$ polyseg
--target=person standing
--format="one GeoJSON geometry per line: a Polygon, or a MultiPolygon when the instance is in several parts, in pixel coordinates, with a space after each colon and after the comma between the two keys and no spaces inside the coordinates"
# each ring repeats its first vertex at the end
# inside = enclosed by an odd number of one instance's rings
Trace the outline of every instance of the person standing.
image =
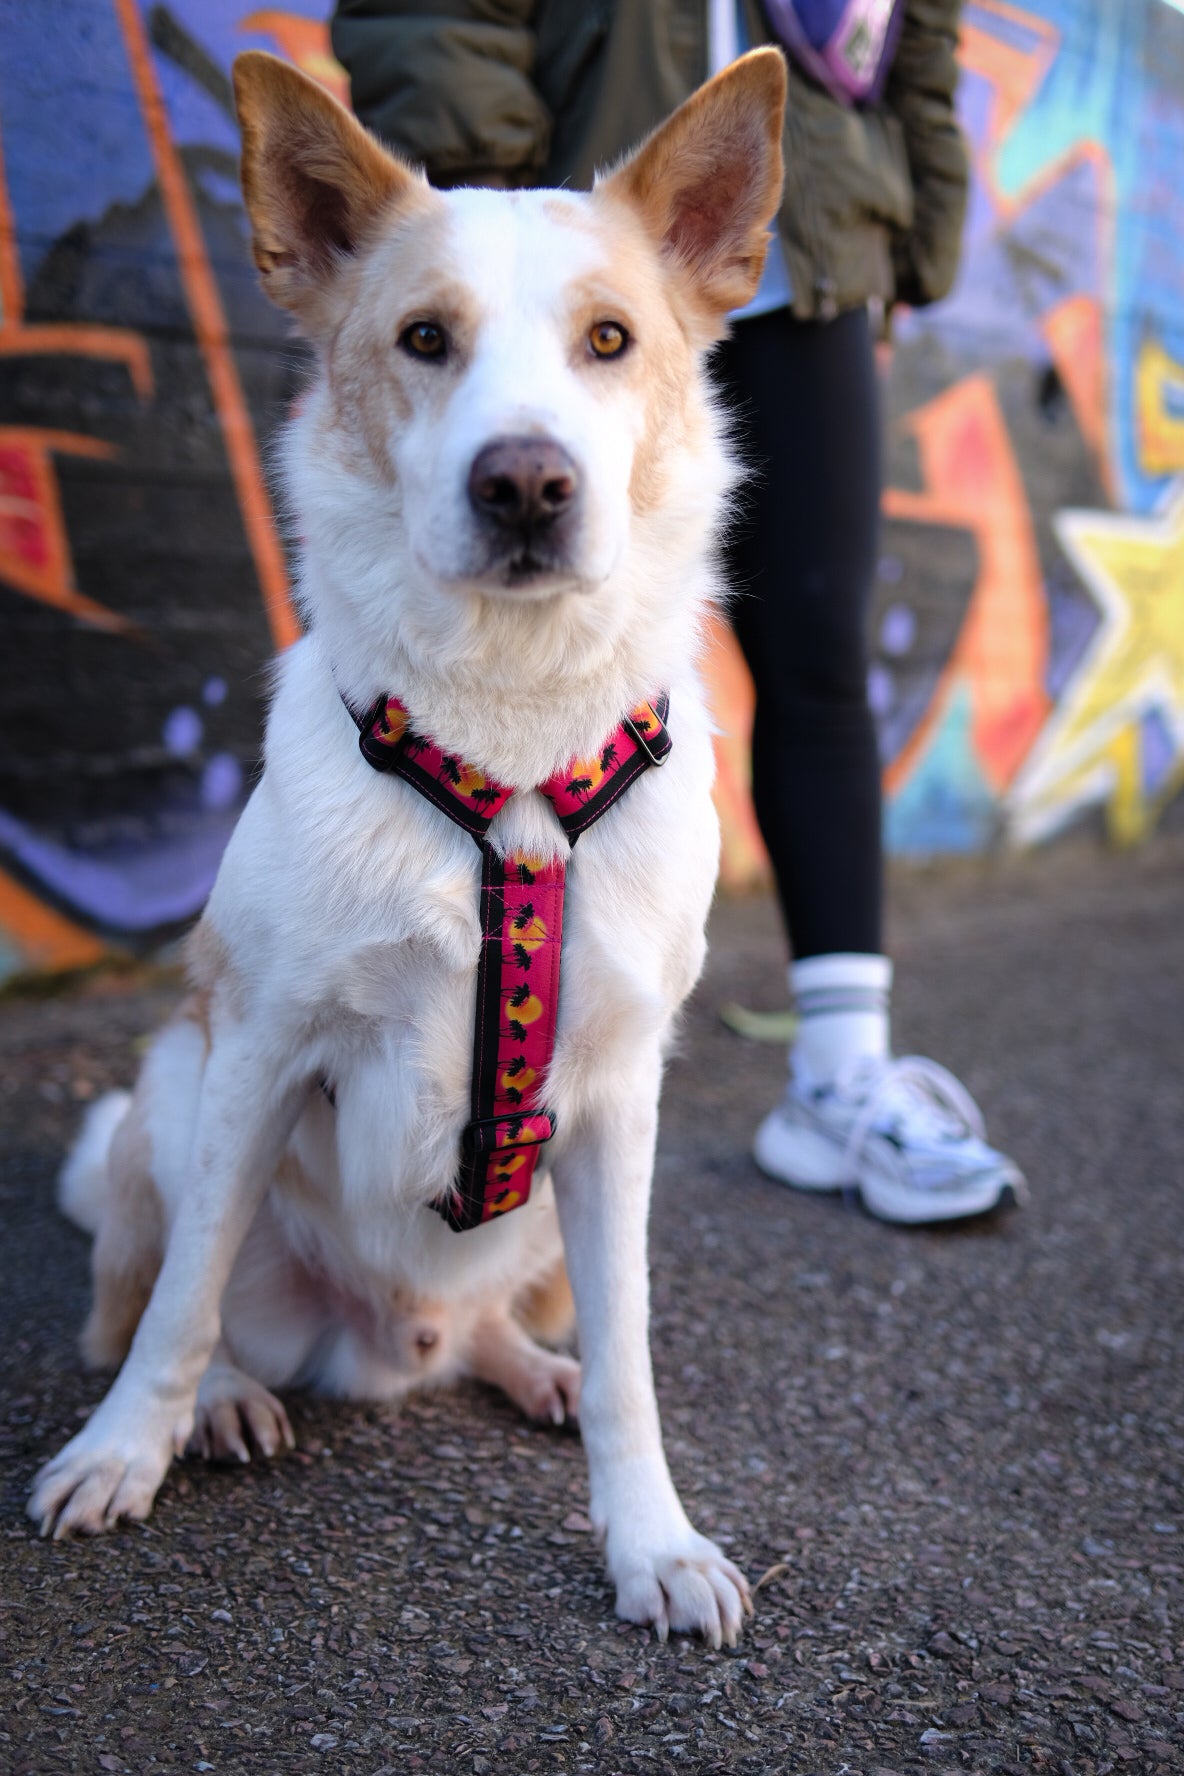
{"type": "MultiPolygon", "coordinates": [[[[718,352],[718,380],[736,415],[736,444],[756,472],[726,547],[735,631],[754,678],[753,797],[791,945],[790,984],[799,1018],[785,1095],[757,1128],[753,1154],[766,1174],[804,1190],[856,1189],[870,1212],[890,1222],[933,1223],[968,1217],[1024,1197],[1019,1167],[985,1142],[980,1112],[958,1080],[931,1060],[892,1057],[890,1030],[891,961],[884,953],[880,760],[867,693],[867,619],[876,560],[882,476],[879,409],[870,310],[934,302],[950,289],[957,267],[969,172],[954,107],[959,0],[866,0],[864,12],[892,19],[878,91],[860,104],[835,89],[811,52],[791,54],[785,134],[786,186],[762,286],[718,352]]],[[[583,186],[649,132],[706,78],[748,47],[777,40],[778,13],[825,35],[826,15],[851,11],[831,0],[568,0],[479,0],[442,7],[411,0],[338,0],[331,35],[360,119],[396,151],[423,165],[436,185],[583,186]]]]}

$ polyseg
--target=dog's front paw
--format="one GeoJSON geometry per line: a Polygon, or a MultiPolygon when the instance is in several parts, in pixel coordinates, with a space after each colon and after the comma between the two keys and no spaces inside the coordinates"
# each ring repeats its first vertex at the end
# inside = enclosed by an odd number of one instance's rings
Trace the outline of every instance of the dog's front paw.
{"type": "Polygon", "coordinates": [[[560,1425],[578,1419],[582,1376],[580,1364],[571,1358],[538,1345],[516,1322],[503,1312],[491,1312],[478,1321],[472,1333],[472,1374],[504,1391],[528,1417],[560,1425]]]}
{"type": "Polygon", "coordinates": [[[211,1461],[250,1462],[253,1450],[269,1459],[295,1447],[295,1440],[284,1404],[259,1383],[230,1363],[212,1363],[202,1380],[198,1392],[193,1430],[185,1452],[211,1461]]]}
{"type": "Polygon", "coordinates": [[[101,1412],[36,1475],[27,1513],[39,1524],[41,1534],[59,1539],[74,1533],[94,1535],[105,1532],[122,1519],[145,1520],[173,1457],[171,1441],[154,1445],[151,1441],[105,1437],[96,1423],[101,1412]]]}
{"type": "Polygon", "coordinates": [[[581,1379],[581,1367],[574,1359],[537,1347],[530,1360],[526,1362],[505,1382],[506,1390],[527,1417],[537,1420],[561,1425],[578,1420],[581,1379]]]}
{"type": "Polygon", "coordinates": [[[609,1572],[617,1587],[616,1611],[624,1620],[653,1626],[663,1641],[670,1631],[699,1634],[715,1649],[736,1644],[745,1616],[752,1613],[751,1593],[746,1578],[715,1544],[686,1525],[685,1531],[656,1547],[642,1548],[633,1543],[613,1549],[611,1535],[607,1551],[609,1572]]]}

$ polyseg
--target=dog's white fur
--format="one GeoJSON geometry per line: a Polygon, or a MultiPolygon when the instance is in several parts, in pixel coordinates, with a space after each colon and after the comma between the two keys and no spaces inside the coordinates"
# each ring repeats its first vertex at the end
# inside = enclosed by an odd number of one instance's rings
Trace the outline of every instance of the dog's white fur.
{"type": "Polygon", "coordinates": [[[120,1343],[100,1288],[120,1288],[131,1324],[152,1289],[121,1374],[87,1425],[38,1476],[29,1510],[48,1532],[92,1531],[147,1514],[173,1455],[194,1438],[207,1453],[272,1452],[291,1436],[273,1387],[303,1378],[345,1395],[393,1396],[419,1380],[482,1372],[542,1416],[575,1410],[579,1373],[529,1340],[515,1312],[561,1268],[560,1225],[578,1313],[583,1367],[581,1417],[596,1522],[624,1617],[734,1641],[749,1597],[743,1577],[685,1518],[662,1452],[648,1351],[646,1227],[663,1055],[677,1010],[699,973],[717,856],[710,724],[696,667],[701,618],[715,591],[711,543],[733,474],[701,364],[728,308],[752,293],[779,184],[780,57],[757,51],[710,84],[593,194],[437,192],[391,159],[317,89],[269,57],[243,57],[239,75],[245,186],[264,283],[314,339],[322,371],[286,437],[286,483],[301,544],[300,593],[309,633],[279,664],[262,777],[230,843],[193,951],[194,997],[151,1047],[134,1100],[97,1107],[63,1178],[63,1204],[97,1232],[92,1356],[120,1343]],[[598,747],[626,709],[668,689],[674,750],[582,838],[568,872],[561,1016],[546,1100],[559,1119],[546,1176],[526,1208],[458,1236],[427,1206],[451,1185],[468,1099],[478,929],[478,851],[469,838],[411,788],[364,763],[341,692],[358,708],[397,691],[418,730],[519,790],[490,834],[505,851],[568,852],[552,813],[530,786],[598,747]],[[473,511],[467,477],[479,451],[504,436],[554,439],[575,463],[581,496],[546,568],[512,574],[473,511]],[[447,331],[446,359],[416,360],[406,328],[425,319],[447,331]],[[631,335],[619,362],[592,353],[588,329],[607,318],[631,335]]]}

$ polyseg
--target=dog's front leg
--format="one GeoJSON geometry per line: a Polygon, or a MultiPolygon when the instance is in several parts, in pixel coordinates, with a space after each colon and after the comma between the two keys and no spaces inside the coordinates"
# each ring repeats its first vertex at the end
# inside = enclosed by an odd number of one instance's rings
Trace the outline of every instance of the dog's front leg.
{"type": "Polygon", "coordinates": [[[583,1369],[580,1420],[589,1464],[592,1520],[605,1539],[606,1563],[617,1592],[616,1609],[627,1620],[653,1624],[664,1639],[669,1629],[700,1632],[714,1647],[734,1642],[751,1605],[747,1580],[715,1545],[692,1528],[671,1479],[663,1450],[648,1341],[647,1221],[654,1152],[661,1064],[658,1054],[631,1057],[629,1080],[620,1079],[620,1096],[585,1124],[556,1165],[554,1178],[569,1272],[576,1304],[583,1369]]]}
{"type": "Polygon", "coordinates": [[[192,1430],[196,1391],[219,1336],[221,1298],[235,1258],[300,1107],[304,1088],[282,1074],[256,1029],[241,1027],[219,1030],[206,1067],[192,1161],[192,1175],[170,1229],[164,1261],[126,1361],[112,1388],[85,1426],[37,1476],[28,1508],[44,1534],[100,1533],[122,1518],[146,1518],[174,1454],[182,1453],[192,1430]]]}

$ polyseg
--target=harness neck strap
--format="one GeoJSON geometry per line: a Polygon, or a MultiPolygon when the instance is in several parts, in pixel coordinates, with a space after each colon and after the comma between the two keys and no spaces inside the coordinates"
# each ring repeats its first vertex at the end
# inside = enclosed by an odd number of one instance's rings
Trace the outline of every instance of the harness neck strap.
{"type": "MultiPolygon", "coordinates": [[[[383,695],[361,717],[346,703],[360,733],[360,751],[373,768],[399,776],[472,836],[482,852],[480,903],[482,937],[476,993],[470,1120],[463,1133],[457,1177],[450,1195],[432,1205],[454,1229],[463,1232],[526,1202],[542,1146],[555,1132],[555,1116],[544,1104],[546,1078],[553,1055],[557,1024],[566,866],[563,859],[500,854],[486,836],[494,818],[514,792],[412,730],[406,708],[397,698],[383,695]]],[[[646,769],[663,763],[673,744],[665,725],[669,702],[665,694],[630,711],[592,758],[578,759],[537,787],[550,803],[571,844],[606,812],[646,769]]]]}
{"type": "MultiPolygon", "coordinates": [[[[480,842],[495,817],[514,792],[411,729],[407,709],[397,698],[381,695],[361,718],[347,705],[360,731],[360,752],[374,768],[400,776],[480,842]]],[[[577,760],[536,787],[550,802],[572,845],[647,767],[662,764],[672,745],[665,723],[669,699],[664,695],[638,706],[625,717],[594,756],[577,760]]]]}

